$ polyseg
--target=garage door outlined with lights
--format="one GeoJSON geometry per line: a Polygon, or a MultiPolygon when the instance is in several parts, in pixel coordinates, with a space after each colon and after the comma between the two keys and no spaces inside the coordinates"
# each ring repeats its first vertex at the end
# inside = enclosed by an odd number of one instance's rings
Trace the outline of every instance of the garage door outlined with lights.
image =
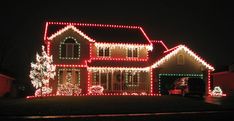
{"type": "Polygon", "coordinates": [[[159,93],[163,95],[167,95],[169,94],[168,91],[169,89],[173,89],[173,86],[174,82],[180,78],[184,77],[188,77],[191,81],[189,81],[190,87],[192,87],[192,88],[202,92],[203,91],[205,90],[205,81],[202,79],[204,79],[203,74],[158,74],[158,89],[159,93]],[[201,80],[202,81],[197,81],[197,80],[201,80]]]}

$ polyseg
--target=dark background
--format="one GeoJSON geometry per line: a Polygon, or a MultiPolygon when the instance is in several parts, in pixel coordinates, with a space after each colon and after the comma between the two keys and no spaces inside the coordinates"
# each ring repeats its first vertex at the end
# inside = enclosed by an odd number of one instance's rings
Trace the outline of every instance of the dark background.
{"type": "Polygon", "coordinates": [[[168,46],[170,48],[179,44],[185,44],[218,70],[227,66],[234,62],[234,45],[232,44],[234,32],[234,19],[233,4],[220,0],[197,1],[199,0],[189,1],[171,0],[155,1],[151,2],[146,0],[142,1],[130,0],[107,1],[99,0],[88,1],[84,2],[76,0],[72,1],[67,0],[61,1],[49,1],[43,0],[37,1],[31,0],[31,2],[27,1],[19,1],[21,2],[12,1],[0,4],[1,26],[0,51],[0,71],[9,74],[14,77],[20,82],[30,83],[30,80],[28,76],[30,69],[30,63],[35,60],[35,56],[36,52],[40,52],[43,41],[44,29],[46,21],[78,22],[92,23],[113,24],[135,25],[139,25],[143,27],[145,31],[151,39],[162,39],[168,46]]]}

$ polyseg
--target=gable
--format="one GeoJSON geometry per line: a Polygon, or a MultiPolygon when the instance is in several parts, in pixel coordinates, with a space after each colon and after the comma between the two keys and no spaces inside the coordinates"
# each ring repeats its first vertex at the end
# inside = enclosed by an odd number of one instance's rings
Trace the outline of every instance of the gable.
{"type": "Polygon", "coordinates": [[[89,38],[85,38],[82,34],[75,30],[76,29],[72,27],[68,27],[64,29],[62,30],[64,31],[60,31],[51,36],[51,40],[47,40],[50,41],[50,54],[53,55],[55,65],[56,64],[74,64],[83,65],[87,64],[85,62],[87,59],[88,61],[90,57],[89,54],[89,46],[90,48],[89,38]],[[65,57],[69,50],[70,54],[73,53],[72,55],[75,57],[65,57]],[[72,48],[78,50],[75,54],[71,49],[63,49],[65,48],[72,48]],[[71,43],[67,41],[69,40],[72,40],[74,44],[75,45],[67,44],[65,43],[71,43]]]}
{"type": "Polygon", "coordinates": [[[157,68],[165,65],[165,64],[170,62],[176,64],[175,62],[177,61],[176,57],[180,54],[184,55],[185,57],[185,65],[186,63],[189,64],[190,62],[190,66],[192,64],[194,64],[198,66],[202,66],[207,69],[212,70],[214,70],[214,67],[213,67],[197,55],[188,48],[187,47],[183,45],[179,45],[178,47],[174,48],[175,49],[169,52],[164,56],[157,61],[152,64],[152,68],[157,68]],[[187,61],[189,62],[186,62],[187,61]]]}
{"type": "Polygon", "coordinates": [[[55,33],[53,34],[49,37],[47,39],[51,41],[52,40],[60,35],[61,35],[66,32],[70,30],[71,30],[76,33],[78,34],[85,39],[91,42],[95,42],[94,41],[93,39],[89,37],[78,29],[75,27],[70,25],[68,26],[67,26],[61,29],[55,33]]]}

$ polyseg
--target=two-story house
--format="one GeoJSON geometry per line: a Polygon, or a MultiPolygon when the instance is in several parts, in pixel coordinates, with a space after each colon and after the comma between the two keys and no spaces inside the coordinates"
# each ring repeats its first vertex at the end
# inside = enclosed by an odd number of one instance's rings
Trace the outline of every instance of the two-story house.
{"type": "Polygon", "coordinates": [[[142,27],[138,26],[113,25],[101,24],[70,23],[62,22],[47,22],[45,28],[44,41],[47,46],[47,53],[53,56],[57,74],[55,79],[51,82],[50,86],[53,87],[53,92],[55,93],[59,84],[62,84],[68,81],[79,86],[82,90],[82,94],[87,94],[90,87],[94,85],[100,85],[104,87],[104,93],[136,93],[159,94],[166,90],[163,82],[170,82],[170,77],[190,77],[203,79],[206,85],[206,92],[208,93],[210,89],[210,72],[215,69],[184,45],[180,45],[170,49],[161,41],[155,41],[150,39],[144,31],[142,27]]]}

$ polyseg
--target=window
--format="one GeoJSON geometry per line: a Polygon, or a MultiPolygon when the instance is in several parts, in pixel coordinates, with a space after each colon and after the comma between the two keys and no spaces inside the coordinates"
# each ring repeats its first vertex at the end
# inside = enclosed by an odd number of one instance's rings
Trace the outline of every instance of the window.
{"type": "Polygon", "coordinates": [[[92,85],[99,85],[103,86],[104,89],[108,89],[109,81],[109,80],[111,77],[110,73],[97,71],[95,72],[93,72],[94,78],[93,83],[92,81],[92,85]]]}
{"type": "Polygon", "coordinates": [[[101,57],[109,57],[110,55],[110,48],[108,47],[104,47],[106,48],[99,47],[98,50],[98,56],[101,57]]]}
{"type": "Polygon", "coordinates": [[[71,37],[67,37],[60,45],[60,59],[79,59],[80,55],[80,45],[81,44],[77,43],[76,39],[75,39],[71,37]]]}
{"type": "Polygon", "coordinates": [[[80,70],[78,69],[59,69],[58,72],[58,78],[59,84],[63,84],[67,82],[74,84],[76,84],[80,85],[80,70]]]}
{"type": "Polygon", "coordinates": [[[139,86],[139,73],[138,72],[132,73],[134,72],[126,72],[125,74],[125,78],[127,86],[139,86]]]}
{"type": "Polygon", "coordinates": [[[180,65],[184,65],[184,56],[181,54],[180,53],[177,57],[177,64],[180,65]]]}
{"type": "Polygon", "coordinates": [[[138,48],[128,48],[127,53],[127,57],[138,57],[139,55],[139,54],[138,50],[139,52],[138,48]]]}

